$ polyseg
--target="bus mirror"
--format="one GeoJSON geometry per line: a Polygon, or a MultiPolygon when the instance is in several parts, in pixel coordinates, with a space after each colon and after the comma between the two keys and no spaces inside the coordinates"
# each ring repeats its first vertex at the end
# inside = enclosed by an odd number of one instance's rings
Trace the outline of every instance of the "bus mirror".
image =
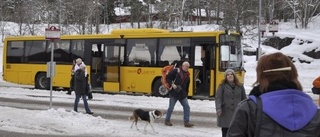
{"type": "Polygon", "coordinates": [[[120,38],[123,39],[124,37],[124,35],[120,35],[120,38]]]}
{"type": "Polygon", "coordinates": [[[228,35],[230,35],[230,30],[225,30],[225,33],[228,35]]]}

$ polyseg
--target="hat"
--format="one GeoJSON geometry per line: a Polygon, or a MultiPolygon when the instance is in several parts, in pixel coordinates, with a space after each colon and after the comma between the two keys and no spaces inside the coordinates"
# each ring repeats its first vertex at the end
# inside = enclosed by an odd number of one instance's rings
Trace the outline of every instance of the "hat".
{"type": "Polygon", "coordinates": [[[82,63],[82,59],[81,58],[77,58],[79,59],[76,59],[76,63],[78,64],[82,63]]]}
{"type": "Polygon", "coordinates": [[[226,77],[228,72],[232,72],[234,76],[235,74],[235,73],[233,69],[227,69],[225,72],[224,76],[226,77]]]}
{"type": "Polygon", "coordinates": [[[85,69],[86,67],[86,65],[82,64],[78,67],[81,69],[85,69]]]}

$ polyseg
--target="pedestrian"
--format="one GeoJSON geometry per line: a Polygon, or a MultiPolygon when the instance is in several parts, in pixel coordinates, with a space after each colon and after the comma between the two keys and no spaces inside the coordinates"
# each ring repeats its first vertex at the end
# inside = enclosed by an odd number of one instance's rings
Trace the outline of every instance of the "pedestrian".
{"type": "Polygon", "coordinates": [[[249,95],[249,99],[242,101],[238,106],[232,119],[227,135],[229,137],[305,137],[320,137],[320,111],[310,96],[302,91],[302,87],[298,79],[298,73],[294,64],[292,63],[290,58],[279,52],[262,56],[258,61],[256,69],[257,74],[257,78],[253,88],[249,95]]]}
{"type": "Polygon", "coordinates": [[[87,95],[86,96],[87,81],[85,75],[86,66],[83,64],[81,64],[79,68],[75,73],[75,86],[74,84],[75,92],[75,98],[74,107],[74,111],[78,112],[78,104],[81,96],[84,104],[85,110],[87,114],[93,114],[89,108],[86,97],[87,95]]]}
{"type": "Polygon", "coordinates": [[[243,100],[246,99],[246,95],[245,90],[242,83],[241,84],[235,74],[234,70],[230,69],[227,69],[224,74],[224,78],[221,82],[216,93],[215,100],[216,109],[217,117],[217,126],[221,127],[222,135],[222,137],[226,137],[227,132],[233,115],[238,103],[239,103],[243,100]]]}
{"type": "Polygon", "coordinates": [[[192,127],[195,125],[189,122],[190,114],[190,108],[187,97],[188,95],[190,80],[188,69],[191,65],[186,61],[184,61],[181,66],[181,67],[171,70],[168,74],[166,78],[166,80],[172,87],[170,91],[169,92],[169,106],[166,113],[165,124],[165,125],[170,126],[172,126],[172,123],[170,121],[171,115],[175,106],[176,102],[179,101],[183,108],[184,118],[184,126],[187,127],[192,127]]]}
{"type": "MultiPolygon", "coordinates": [[[[93,97],[90,86],[89,81],[89,76],[88,78],[89,74],[88,75],[87,70],[85,70],[85,76],[87,80],[86,90],[87,96],[88,94],[88,98],[90,101],[93,97]]],[[[81,58],[77,58],[74,63],[73,67],[72,68],[72,74],[73,74],[79,69],[81,64],[85,65],[85,64],[82,60],[81,58]]],[[[71,94],[71,92],[74,91],[74,76],[73,76],[70,81],[70,89],[66,94],[72,95],[71,94]]]]}
{"type": "Polygon", "coordinates": [[[70,88],[68,92],[66,94],[72,95],[71,94],[71,92],[74,91],[74,77],[76,62],[76,60],[73,60],[72,65],[73,63],[71,70],[71,75],[70,84],[70,88]]]}
{"type": "MultiPolygon", "coordinates": [[[[319,89],[320,89],[320,76],[314,80],[313,83],[313,87],[319,89]]],[[[320,96],[319,94],[318,101],[318,108],[320,108],[320,96]]]]}

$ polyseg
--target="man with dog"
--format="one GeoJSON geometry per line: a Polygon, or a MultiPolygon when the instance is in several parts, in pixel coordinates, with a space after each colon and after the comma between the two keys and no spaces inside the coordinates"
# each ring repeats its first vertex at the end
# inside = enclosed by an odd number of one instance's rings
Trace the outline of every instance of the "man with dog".
{"type": "Polygon", "coordinates": [[[173,110],[177,101],[179,101],[182,106],[183,106],[184,120],[184,126],[187,127],[191,127],[195,126],[193,124],[189,122],[190,112],[190,107],[188,103],[188,99],[187,99],[190,80],[188,69],[191,65],[186,61],[184,61],[181,66],[175,69],[171,70],[168,74],[166,78],[166,81],[171,85],[171,89],[169,92],[169,106],[166,113],[165,124],[165,125],[169,126],[173,126],[170,120],[173,110]]]}

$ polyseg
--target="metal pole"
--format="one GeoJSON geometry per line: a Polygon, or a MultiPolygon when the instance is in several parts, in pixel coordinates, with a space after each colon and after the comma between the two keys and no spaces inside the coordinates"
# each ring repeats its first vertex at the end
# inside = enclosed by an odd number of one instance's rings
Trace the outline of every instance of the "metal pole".
{"type": "Polygon", "coordinates": [[[257,53],[256,51],[257,56],[256,60],[258,60],[260,58],[261,54],[261,49],[260,45],[261,41],[261,33],[260,35],[261,31],[260,33],[261,29],[260,31],[261,17],[261,7],[262,3],[261,5],[261,0],[259,0],[259,9],[258,24],[258,44],[257,53]]]}
{"type": "Polygon", "coordinates": [[[51,47],[51,54],[50,69],[50,110],[52,107],[52,91],[53,77],[53,68],[54,70],[53,62],[54,52],[54,48],[56,45],[56,44],[55,40],[52,40],[53,44],[51,47]]]}

